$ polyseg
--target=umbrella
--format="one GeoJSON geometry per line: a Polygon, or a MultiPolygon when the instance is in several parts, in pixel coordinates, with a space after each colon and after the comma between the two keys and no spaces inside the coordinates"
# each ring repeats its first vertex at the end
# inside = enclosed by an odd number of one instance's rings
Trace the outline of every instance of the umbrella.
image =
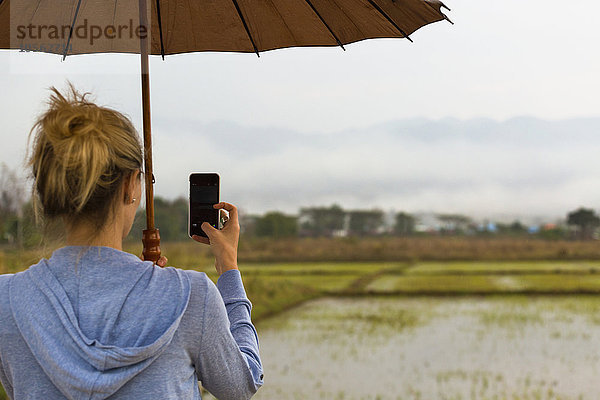
{"type": "Polygon", "coordinates": [[[191,52],[220,51],[257,53],[280,48],[306,46],[338,46],[345,50],[344,45],[370,38],[405,38],[411,41],[410,35],[422,26],[442,20],[451,22],[441,9],[449,9],[439,0],[192,0],[60,0],[0,0],[0,49],[15,49],[60,54],[64,58],[69,55],[112,52],[141,54],[141,69],[146,197],[146,228],[143,232],[144,256],[146,260],[157,260],[160,254],[158,229],[154,225],[153,182],[148,55],[165,55],[191,52]]]}

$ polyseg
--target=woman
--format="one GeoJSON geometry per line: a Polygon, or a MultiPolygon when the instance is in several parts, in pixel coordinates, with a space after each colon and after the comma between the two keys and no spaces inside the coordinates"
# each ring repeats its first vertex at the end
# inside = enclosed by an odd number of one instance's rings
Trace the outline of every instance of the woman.
{"type": "MultiPolygon", "coordinates": [[[[72,89],[66,97],[53,87],[48,109],[33,126],[34,142],[29,162],[34,178],[34,200],[47,220],[64,222],[67,244],[24,272],[0,276],[0,380],[11,399],[200,399],[198,381],[219,399],[249,399],[263,383],[262,368],[258,351],[258,338],[250,317],[251,305],[245,294],[237,263],[239,229],[236,207],[221,202],[214,207],[229,211],[230,219],[225,228],[219,231],[205,223],[202,228],[207,233],[219,278],[216,286],[202,273],[174,268],[161,268],[122,251],[122,242],[130,230],[141,196],[142,151],[137,134],[129,119],[117,111],[96,105],[72,89]]],[[[163,256],[158,264],[164,267],[167,261],[163,256]]]]}

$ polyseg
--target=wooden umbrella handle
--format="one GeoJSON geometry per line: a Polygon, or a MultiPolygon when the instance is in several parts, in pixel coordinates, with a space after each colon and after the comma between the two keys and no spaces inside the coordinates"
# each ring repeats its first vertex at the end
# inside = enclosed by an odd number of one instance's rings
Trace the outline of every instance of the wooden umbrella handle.
{"type": "Polygon", "coordinates": [[[161,255],[160,246],[160,237],[158,229],[154,225],[154,202],[153,187],[154,181],[152,159],[151,121],[150,104],[149,60],[148,59],[148,36],[150,32],[147,16],[146,0],[139,0],[139,8],[140,26],[146,27],[145,34],[140,35],[141,75],[143,123],[144,151],[146,206],[146,223],[147,229],[143,231],[142,241],[143,243],[143,256],[145,260],[157,262],[161,255]]]}
{"type": "Polygon", "coordinates": [[[143,230],[143,236],[142,240],[143,244],[143,256],[144,260],[150,261],[157,262],[160,257],[161,253],[160,246],[160,237],[159,230],[155,228],[143,230]]]}

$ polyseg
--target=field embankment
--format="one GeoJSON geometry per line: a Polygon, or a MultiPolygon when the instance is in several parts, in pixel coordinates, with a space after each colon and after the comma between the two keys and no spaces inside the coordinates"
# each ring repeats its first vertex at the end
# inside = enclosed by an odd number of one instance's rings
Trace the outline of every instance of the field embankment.
{"type": "Polygon", "coordinates": [[[239,255],[240,261],[253,262],[280,262],[347,261],[437,261],[489,260],[586,260],[591,259],[600,260],[600,243],[596,241],[555,241],[527,238],[438,237],[397,237],[363,238],[347,237],[349,238],[303,238],[271,240],[263,239],[250,239],[241,241],[239,255]]]}
{"type": "MultiPolygon", "coordinates": [[[[426,236],[427,237],[311,238],[265,239],[241,237],[238,256],[241,263],[282,262],[350,262],[391,261],[395,262],[434,261],[478,261],[553,260],[600,260],[600,241],[590,241],[544,240],[532,238],[462,237],[426,236]]],[[[191,241],[185,242],[163,243],[162,248],[165,254],[178,265],[189,265],[198,261],[211,262],[209,249],[191,241]]],[[[141,254],[141,244],[136,242],[128,246],[128,251],[141,254]]]]}

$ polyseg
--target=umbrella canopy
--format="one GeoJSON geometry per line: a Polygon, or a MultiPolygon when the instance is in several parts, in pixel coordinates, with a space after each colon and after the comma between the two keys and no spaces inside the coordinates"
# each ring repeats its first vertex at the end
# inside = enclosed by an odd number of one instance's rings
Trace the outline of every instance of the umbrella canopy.
{"type": "Polygon", "coordinates": [[[213,51],[252,52],[258,55],[263,51],[289,47],[314,46],[340,46],[370,38],[406,38],[422,26],[445,19],[451,22],[441,10],[447,6],[438,0],[191,0],[0,0],[0,49],[15,49],[68,55],[115,52],[141,54],[141,70],[144,149],[146,180],[146,213],[147,229],[143,231],[144,259],[157,261],[160,255],[160,238],[154,223],[153,187],[148,54],[165,55],[190,52],[213,51]]]}
{"type": "MultiPolygon", "coordinates": [[[[205,51],[260,52],[279,48],[303,46],[339,46],[370,38],[407,37],[424,25],[448,18],[441,11],[445,6],[440,0],[236,0],[226,1],[204,0],[148,0],[147,15],[150,33],[150,54],[161,55],[205,51]]],[[[42,51],[67,55],[108,52],[140,53],[140,45],[135,30],[139,25],[139,0],[0,0],[0,48],[25,49],[38,50],[40,45],[45,45],[42,51]],[[70,26],[76,28],[71,34],[70,26]]]]}

